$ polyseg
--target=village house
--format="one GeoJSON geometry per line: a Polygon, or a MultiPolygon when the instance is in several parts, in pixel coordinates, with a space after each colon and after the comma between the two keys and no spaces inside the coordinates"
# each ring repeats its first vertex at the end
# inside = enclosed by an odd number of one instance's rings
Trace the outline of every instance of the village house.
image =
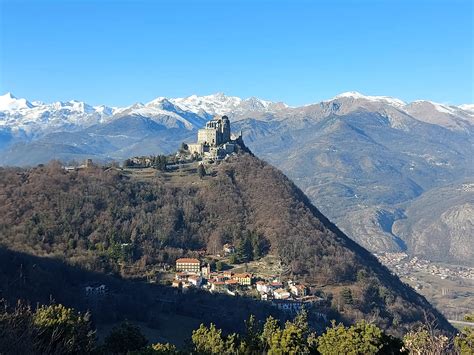
{"type": "Polygon", "coordinates": [[[275,299],[282,300],[289,299],[291,296],[291,294],[286,290],[282,288],[281,288],[274,290],[273,293],[275,299]]]}
{"type": "Polygon", "coordinates": [[[257,291],[261,293],[272,294],[274,290],[278,288],[282,288],[283,285],[281,283],[277,283],[275,286],[273,283],[270,283],[270,284],[264,281],[258,281],[256,284],[257,291]]]}
{"type": "Polygon", "coordinates": [[[236,274],[232,277],[233,279],[238,281],[240,285],[245,286],[250,286],[252,283],[252,275],[248,273],[243,273],[241,274],[236,274]]]}
{"type": "Polygon", "coordinates": [[[307,295],[307,287],[301,284],[296,284],[292,283],[289,287],[291,293],[296,296],[299,297],[303,297],[307,295]]]}
{"type": "Polygon", "coordinates": [[[238,281],[234,279],[227,279],[229,280],[225,280],[225,284],[233,286],[237,286],[239,285],[239,281],[238,281]]]}
{"type": "Polygon", "coordinates": [[[201,268],[201,275],[206,278],[208,278],[211,274],[210,266],[211,265],[207,264],[201,268]]]}
{"type": "Polygon", "coordinates": [[[198,274],[200,273],[200,269],[201,269],[199,260],[194,258],[181,258],[176,260],[176,271],[180,271],[191,272],[198,274]]]}
{"type": "Polygon", "coordinates": [[[175,274],[175,279],[179,281],[183,281],[187,280],[187,279],[189,275],[187,272],[179,272],[175,274]]]}
{"type": "Polygon", "coordinates": [[[234,275],[234,273],[230,271],[225,271],[222,273],[225,278],[232,279],[234,275]]]}
{"type": "Polygon", "coordinates": [[[200,287],[202,283],[202,278],[200,276],[196,275],[192,275],[188,277],[187,281],[192,285],[195,287],[200,287]]]}
{"type": "Polygon", "coordinates": [[[223,282],[227,279],[229,278],[227,277],[223,274],[215,273],[213,273],[210,275],[212,280],[215,281],[223,282]]]}
{"type": "Polygon", "coordinates": [[[273,280],[275,281],[272,281],[269,285],[270,289],[271,287],[273,291],[274,290],[279,288],[283,288],[283,283],[279,281],[273,280]]]}
{"type": "Polygon", "coordinates": [[[262,293],[266,293],[268,292],[266,283],[263,281],[257,281],[256,284],[256,288],[258,292],[262,293]]]}
{"type": "Polygon", "coordinates": [[[223,249],[223,250],[226,255],[235,253],[236,249],[235,249],[234,245],[228,243],[224,244],[223,249]]]}
{"type": "Polygon", "coordinates": [[[173,280],[172,283],[172,287],[179,288],[183,287],[182,286],[182,282],[179,280],[173,280]]]}
{"type": "Polygon", "coordinates": [[[210,288],[211,292],[226,292],[228,288],[224,281],[217,281],[213,280],[209,282],[210,284],[210,288]]]}

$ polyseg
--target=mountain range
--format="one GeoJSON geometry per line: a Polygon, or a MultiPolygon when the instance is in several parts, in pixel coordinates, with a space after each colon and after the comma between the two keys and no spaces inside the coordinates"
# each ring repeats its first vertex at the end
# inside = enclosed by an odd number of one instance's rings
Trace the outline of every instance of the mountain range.
{"type": "Polygon", "coordinates": [[[226,114],[231,118],[233,130],[242,130],[245,141],[252,151],[282,170],[306,193],[320,210],[356,241],[373,252],[405,251],[433,260],[471,265],[474,258],[474,191],[470,187],[474,182],[474,104],[448,105],[423,100],[407,103],[395,98],[383,96],[366,96],[356,92],[348,92],[318,103],[297,107],[255,98],[243,99],[222,94],[171,99],[160,97],[145,104],[139,103],[126,107],[93,106],[77,101],[46,103],[15,98],[11,93],[0,97],[0,165],[32,166],[55,158],[67,162],[89,158],[99,161],[122,160],[131,156],[174,152],[182,141],[193,142],[197,131],[211,116],[226,114]]]}

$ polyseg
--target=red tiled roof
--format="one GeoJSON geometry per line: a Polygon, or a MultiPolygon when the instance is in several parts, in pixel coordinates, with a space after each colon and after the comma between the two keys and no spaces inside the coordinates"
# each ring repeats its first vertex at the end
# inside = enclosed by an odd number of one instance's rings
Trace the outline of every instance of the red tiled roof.
{"type": "Polygon", "coordinates": [[[187,263],[200,264],[200,261],[198,259],[192,258],[180,258],[176,260],[176,263],[187,263]]]}

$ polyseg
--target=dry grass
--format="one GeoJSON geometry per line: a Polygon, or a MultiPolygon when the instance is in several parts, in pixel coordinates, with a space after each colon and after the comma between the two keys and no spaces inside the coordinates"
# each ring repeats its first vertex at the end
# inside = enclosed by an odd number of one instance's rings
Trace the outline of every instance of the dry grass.
{"type": "MultiPolygon", "coordinates": [[[[192,162],[175,166],[171,170],[163,172],[152,168],[132,168],[134,169],[127,168],[122,170],[123,174],[139,181],[148,181],[157,180],[178,188],[188,186],[199,186],[205,184],[212,177],[206,176],[201,179],[198,175],[198,162],[192,162]]],[[[208,174],[212,174],[215,167],[212,165],[205,165],[206,171],[208,174]]]]}

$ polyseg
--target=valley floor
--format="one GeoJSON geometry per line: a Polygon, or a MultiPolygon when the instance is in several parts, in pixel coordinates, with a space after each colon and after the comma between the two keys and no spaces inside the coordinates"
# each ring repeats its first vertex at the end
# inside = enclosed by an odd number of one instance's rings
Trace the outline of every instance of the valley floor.
{"type": "Polygon", "coordinates": [[[474,308],[474,268],[437,263],[415,257],[410,257],[404,253],[385,253],[377,255],[380,261],[388,267],[399,276],[402,281],[413,287],[449,319],[453,321],[461,321],[465,314],[473,312],[474,308]]]}

